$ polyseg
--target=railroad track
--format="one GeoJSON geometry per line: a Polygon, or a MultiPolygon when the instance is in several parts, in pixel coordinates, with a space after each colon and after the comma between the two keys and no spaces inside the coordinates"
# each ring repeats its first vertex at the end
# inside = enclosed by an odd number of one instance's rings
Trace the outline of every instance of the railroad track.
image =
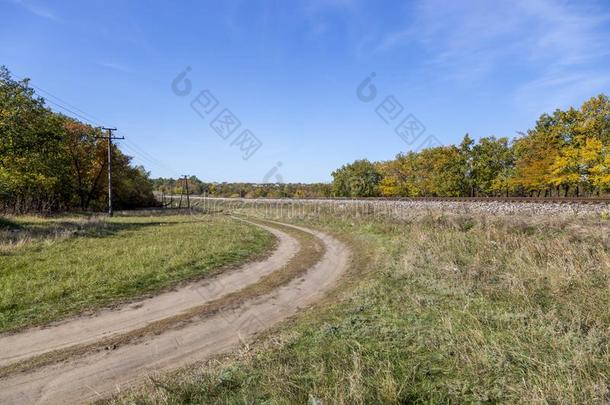
{"type": "Polygon", "coordinates": [[[587,198],[565,197],[415,197],[411,198],[397,198],[397,200],[414,201],[434,201],[465,202],[501,202],[512,203],[516,202],[521,203],[551,203],[555,204],[559,203],[564,204],[610,204],[610,198],[587,198]]]}
{"type": "MultiPolygon", "coordinates": [[[[236,198],[195,196],[191,195],[190,199],[205,199],[212,200],[254,202],[294,202],[305,201],[309,202],[340,201],[366,202],[385,201],[408,201],[455,202],[493,202],[516,203],[562,204],[610,204],[610,198],[596,197],[493,197],[361,197],[355,198],[343,197],[321,198],[236,198]]],[[[179,195],[172,197],[179,198],[179,195]]]]}

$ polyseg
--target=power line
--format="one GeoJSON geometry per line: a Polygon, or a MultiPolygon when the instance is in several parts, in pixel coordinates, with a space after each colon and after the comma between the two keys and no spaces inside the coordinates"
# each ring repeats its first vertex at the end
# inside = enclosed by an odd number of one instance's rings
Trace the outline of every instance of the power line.
{"type": "MultiPolygon", "coordinates": [[[[157,160],[153,158],[147,157],[145,153],[141,149],[139,150],[135,147],[127,143],[123,143],[122,147],[128,151],[134,154],[140,160],[148,165],[157,169],[165,171],[169,171],[178,178],[179,176],[177,171],[157,160]]],[[[124,141],[128,142],[128,138],[124,141]]]]}
{"type": "Polygon", "coordinates": [[[139,153],[136,149],[125,143],[123,143],[122,148],[123,148],[139,160],[147,164],[156,168],[160,168],[161,167],[156,164],[158,163],[154,163],[150,160],[144,156],[135,156],[139,154],[139,153]]]}
{"type": "Polygon", "coordinates": [[[156,158],[150,154],[136,143],[127,139],[124,145],[126,148],[130,150],[142,160],[150,164],[155,167],[164,171],[169,171],[173,176],[174,174],[177,178],[180,177],[179,172],[172,167],[167,165],[162,161],[156,158]]]}
{"type": "MultiPolygon", "coordinates": [[[[68,102],[48,91],[29,82],[27,85],[59,101],[54,101],[48,98],[43,99],[47,102],[67,112],[89,124],[95,127],[104,127],[101,123],[102,120],[68,102]]],[[[135,154],[138,154],[140,159],[146,160],[154,166],[169,171],[178,178],[180,177],[179,172],[151,155],[133,141],[126,140],[130,145],[135,154]]],[[[25,80],[25,78],[13,73],[11,74],[19,80],[25,80]]],[[[119,139],[125,139],[124,137],[119,139]]]]}
{"type": "Polygon", "coordinates": [[[131,149],[135,150],[140,156],[142,158],[146,159],[151,162],[158,167],[162,168],[171,172],[177,177],[181,177],[178,171],[164,163],[164,162],[156,158],[150,154],[145,150],[134,142],[127,139],[126,143],[131,146],[131,149]]]}
{"type": "Polygon", "coordinates": [[[98,122],[90,120],[66,107],[65,107],[58,103],[48,99],[45,99],[46,102],[50,103],[63,110],[66,111],[79,118],[86,123],[87,123],[95,127],[98,127],[102,125],[98,122]]]}
{"type": "MultiPolygon", "coordinates": [[[[70,103],[57,96],[50,92],[35,85],[28,81],[28,86],[32,87],[40,92],[44,93],[48,96],[58,100],[58,102],[55,102],[45,97],[45,101],[49,102],[71,113],[88,122],[99,126],[99,122],[102,120],[90,114],[70,103]],[[72,110],[78,111],[78,113],[72,110]],[[67,106],[71,108],[67,108],[67,106]],[[90,118],[84,117],[86,116],[90,118]]],[[[25,80],[25,78],[13,73],[12,75],[21,80],[25,80]]]]}

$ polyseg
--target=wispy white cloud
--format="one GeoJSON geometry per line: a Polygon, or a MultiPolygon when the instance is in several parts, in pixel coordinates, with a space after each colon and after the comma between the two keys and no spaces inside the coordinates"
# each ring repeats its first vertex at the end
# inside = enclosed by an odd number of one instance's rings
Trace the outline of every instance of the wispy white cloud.
{"type": "Polygon", "coordinates": [[[57,22],[61,21],[59,17],[51,10],[45,6],[29,1],[23,0],[13,0],[13,3],[18,4],[31,13],[39,17],[43,18],[57,22]]]}
{"type": "Polygon", "coordinates": [[[442,66],[471,68],[487,60],[491,67],[506,57],[518,57],[532,61],[547,59],[558,65],[569,65],[585,62],[608,54],[609,30],[600,30],[601,26],[609,21],[610,17],[593,8],[569,6],[559,0],[541,0],[447,2],[440,0],[425,0],[417,3],[414,9],[414,23],[400,31],[390,33],[383,38],[378,46],[378,50],[389,50],[406,43],[419,42],[427,48],[430,61],[442,66]]]}
{"type": "Polygon", "coordinates": [[[558,108],[567,108],[570,106],[577,106],[577,104],[610,88],[610,73],[602,71],[584,71],[575,73],[565,72],[561,72],[554,75],[549,73],[540,78],[525,83],[517,88],[513,95],[516,104],[522,109],[532,114],[538,114],[543,111],[550,112],[558,108]]]}
{"type": "Polygon", "coordinates": [[[549,0],[535,2],[523,2],[522,7],[526,12],[540,16],[540,30],[525,43],[529,52],[527,60],[540,67],[538,74],[517,88],[514,94],[515,104],[531,112],[550,111],[555,108],[575,105],[586,99],[610,88],[610,69],[607,62],[610,51],[607,44],[610,43],[610,31],[608,27],[610,16],[605,12],[583,2],[572,5],[549,0]]]}
{"type": "Polygon", "coordinates": [[[515,96],[520,98],[531,97],[537,98],[542,93],[557,99],[575,99],[582,93],[579,88],[595,91],[596,86],[607,85],[610,74],[610,68],[598,68],[610,54],[610,15],[597,2],[568,2],[561,0],[501,0],[497,1],[477,0],[465,2],[449,2],[442,0],[421,0],[412,9],[412,22],[402,29],[388,34],[382,38],[377,47],[377,52],[391,52],[416,42],[424,51],[423,60],[427,67],[438,71],[440,76],[448,80],[473,81],[497,77],[507,65],[520,72],[522,83],[517,85],[515,96]]]}
{"type": "Polygon", "coordinates": [[[334,13],[335,17],[339,17],[344,20],[356,19],[361,6],[361,0],[305,0],[300,5],[300,11],[304,18],[309,21],[311,34],[320,35],[328,31],[330,23],[328,18],[330,13],[334,13]]]}
{"type": "Polygon", "coordinates": [[[527,45],[530,51],[530,56],[536,59],[543,57],[553,58],[558,66],[567,66],[595,61],[599,58],[610,54],[610,50],[607,45],[610,41],[610,31],[607,25],[610,21],[610,14],[595,7],[587,6],[586,2],[576,3],[572,5],[554,0],[546,0],[535,2],[521,0],[520,5],[521,12],[537,17],[534,21],[537,25],[533,31],[533,36],[527,45]]]}
{"type": "Polygon", "coordinates": [[[359,7],[360,3],[360,0],[308,0],[304,2],[304,10],[312,14],[321,12],[325,12],[331,9],[349,10],[353,10],[359,7]]]}
{"type": "Polygon", "coordinates": [[[112,62],[106,61],[101,61],[103,62],[98,62],[98,66],[99,65],[106,68],[118,71],[125,73],[131,73],[134,71],[128,67],[124,65],[112,62]]]}

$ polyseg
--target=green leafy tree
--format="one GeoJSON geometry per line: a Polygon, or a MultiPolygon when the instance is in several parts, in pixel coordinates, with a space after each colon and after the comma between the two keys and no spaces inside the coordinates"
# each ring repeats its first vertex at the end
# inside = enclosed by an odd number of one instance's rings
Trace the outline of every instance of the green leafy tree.
{"type": "Polygon", "coordinates": [[[343,166],[332,173],[333,179],[333,193],[335,196],[354,197],[372,197],[378,195],[378,187],[382,177],[377,167],[372,163],[365,159],[361,160],[357,160],[352,163],[343,166]]]}
{"type": "Polygon", "coordinates": [[[495,194],[499,185],[506,184],[506,181],[499,179],[500,175],[505,176],[511,172],[508,169],[514,165],[514,159],[513,152],[506,137],[498,138],[492,136],[479,139],[478,143],[473,147],[471,152],[472,158],[472,168],[471,183],[476,195],[483,195],[487,196],[495,194]]]}
{"type": "MultiPolygon", "coordinates": [[[[14,81],[6,67],[0,67],[0,208],[5,211],[21,212],[100,208],[106,203],[104,168],[106,164],[105,145],[95,138],[99,131],[87,125],[52,111],[46,107],[42,98],[37,97],[27,80],[14,81]]],[[[115,147],[113,158],[118,194],[128,196],[116,200],[117,208],[155,204],[152,192],[152,185],[146,186],[149,181],[145,173],[130,166],[130,160],[115,147]]]]}

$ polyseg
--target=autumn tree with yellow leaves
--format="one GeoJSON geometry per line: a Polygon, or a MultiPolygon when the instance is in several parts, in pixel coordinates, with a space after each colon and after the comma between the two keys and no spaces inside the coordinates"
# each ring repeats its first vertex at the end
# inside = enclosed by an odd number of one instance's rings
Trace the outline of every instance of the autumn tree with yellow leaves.
{"type": "MultiPolygon", "coordinates": [[[[581,196],[602,195],[610,192],[610,102],[607,96],[599,95],[588,100],[578,109],[557,110],[550,114],[543,114],[537,121],[534,127],[512,141],[506,137],[484,137],[475,142],[467,134],[459,146],[452,145],[430,148],[416,152],[400,153],[392,160],[375,163],[382,177],[377,186],[377,194],[388,197],[445,196],[581,196]]],[[[335,187],[336,194],[341,196],[341,187],[335,187]]],[[[348,196],[355,196],[352,191],[348,196]]]]}

